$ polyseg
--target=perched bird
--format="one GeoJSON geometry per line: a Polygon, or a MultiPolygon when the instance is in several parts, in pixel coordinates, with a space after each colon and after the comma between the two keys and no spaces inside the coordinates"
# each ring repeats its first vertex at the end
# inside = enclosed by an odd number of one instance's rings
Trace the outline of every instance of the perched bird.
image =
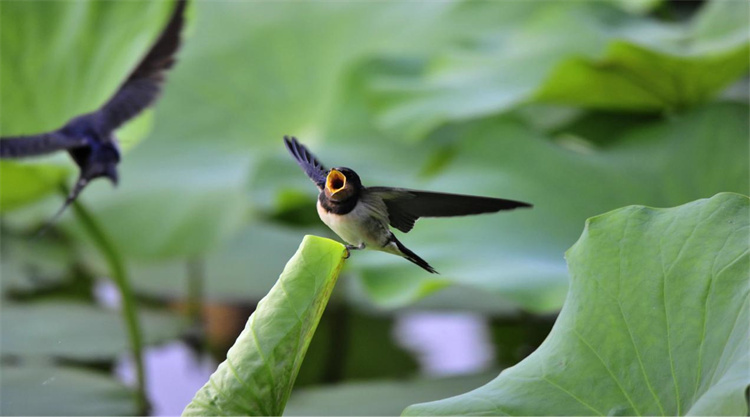
{"type": "Polygon", "coordinates": [[[53,219],[60,215],[78,196],[90,181],[100,177],[107,177],[115,186],[118,181],[117,166],[121,158],[118,144],[113,132],[126,122],[154,103],[160,94],[165,78],[165,72],[175,63],[175,54],[179,47],[187,0],[177,0],[169,21],[155,43],[114,95],[98,110],[74,118],[61,128],[55,131],[28,136],[0,138],[0,158],[24,158],[42,155],[66,149],[80,170],[78,179],[65,202],[53,219]]]}
{"type": "Polygon", "coordinates": [[[305,146],[301,144],[293,137],[284,137],[285,145],[305,172],[317,186],[320,191],[317,203],[317,209],[320,219],[348,244],[345,248],[352,250],[369,248],[401,256],[431,273],[438,272],[424,260],[403,245],[390,230],[389,225],[405,233],[409,232],[419,217],[447,217],[480,214],[533,206],[524,202],[486,197],[440,193],[388,187],[365,187],[356,172],[349,168],[339,167],[327,170],[305,146]]]}

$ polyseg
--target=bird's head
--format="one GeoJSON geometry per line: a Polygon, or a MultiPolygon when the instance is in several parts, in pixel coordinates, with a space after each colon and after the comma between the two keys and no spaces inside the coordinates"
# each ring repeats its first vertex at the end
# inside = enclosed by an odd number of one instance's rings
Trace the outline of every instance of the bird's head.
{"type": "Polygon", "coordinates": [[[333,168],[329,171],[326,180],[325,193],[328,198],[334,201],[339,202],[347,200],[358,195],[362,187],[361,181],[358,175],[351,169],[343,167],[333,168]]]}
{"type": "Polygon", "coordinates": [[[120,151],[115,139],[111,137],[111,140],[105,142],[91,141],[89,145],[84,147],[72,149],[69,152],[81,170],[81,177],[89,181],[99,177],[103,177],[107,178],[116,186],[118,182],[117,166],[121,159],[120,151]]]}

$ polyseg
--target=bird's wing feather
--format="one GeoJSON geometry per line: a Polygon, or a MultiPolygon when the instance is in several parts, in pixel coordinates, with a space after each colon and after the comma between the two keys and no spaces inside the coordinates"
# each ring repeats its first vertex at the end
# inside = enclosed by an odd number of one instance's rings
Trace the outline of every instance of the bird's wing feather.
{"type": "Polygon", "coordinates": [[[464,195],[430,192],[399,188],[381,187],[368,187],[367,190],[381,197],[388,208],[389,221],[392,226],[406,233],[412,229],[417,219],[421,217],[445,217],[471,215],[485,213],[489,213],[523,207],[533,207],[527,203],[511,200],[477,196],[464,195]]]}
{"type": "Polygon", "coordinates": [[[316,184],[318,188],[322,190],[325,186],[327,174],[328,171],[325,168],[309,150],[303,145],[299,143],[295,137],[291,137],[284,136],[284,143],[289,151],[311,180],[316,184]]]}
{"type": "Polygon", "coordinates": [[[114,130],[149,106],[154,103],[160,94],[165,77],[165,72],[175,63],[175,54],[180,44],[180,33],[183,26],[186,0],[177,0],[174,10],[166,27],[150,50],[110,100],[99,110],[97,115],[101,124],[100,128],[105,131],[114,130]]]}
{"type": "Polygon", "coordinates": [[[0,138],[0,158],[19,158],[43,155],[57,151],[81,147],[86,145],[85,138],[69,136],[57,131],[45,133],[36,135],[13,137],[0,138]]]}

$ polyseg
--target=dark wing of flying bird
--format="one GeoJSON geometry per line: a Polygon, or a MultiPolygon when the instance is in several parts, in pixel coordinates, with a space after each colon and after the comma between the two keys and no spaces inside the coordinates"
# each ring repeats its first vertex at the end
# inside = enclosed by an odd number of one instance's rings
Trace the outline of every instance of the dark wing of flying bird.
{"type": "Polygon", "coordinates": [[[308,149],[303,145],[299,143],[295,137],[289,137],[285,136],[284,141],[287,148],[311,180],[316,184],[319,189],[324,189],[328,172],[324,167],[308,149]]]}
{"type": "Polygon", "coordinates": [[[84,146],[88,143],[85,138],[76,136],[70,136],[58,131],[54,131],[37,135],[1,138],[0,143],[0,158],[19,158],[37,156],[61,150],[65,150],[84,146]]]}
{"type": "Polygon", "coordinates": [[[406,233],[412,229],[417,219],[421,217],[445,217],[471,215],[501,211],[524,207],[533,207],[527,203],[511,200],[477,196],[464,195],[430,192],[399,188],[381,187],[367,187],[368,191],[381,197],[386,205],[388,210],[390,225],[406,233]]]}
{"type": "Polygon", "coordinates": [[[180,44],[180,35],[184,22],[184,10],[186,6],[186,0],[177,0],[175,8],[167,25],[151,49],[115,94],[96,114],[102,130],[107,131],[114,130],[152,104],[158,97],[161,92],[165,77],[165,72],[172,67],[175,62],[175,54],[180,44]]]}

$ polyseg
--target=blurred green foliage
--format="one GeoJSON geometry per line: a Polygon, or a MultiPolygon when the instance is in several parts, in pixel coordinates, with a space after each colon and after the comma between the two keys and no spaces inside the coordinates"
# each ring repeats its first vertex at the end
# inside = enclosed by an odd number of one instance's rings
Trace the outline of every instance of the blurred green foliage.
{"type": "Polygon", "coordinates": [[[130,389],[123,384],[98,372],[94,372],[71,366],[44,364],[36,364],[22,367],[3,366],[0,376],[0,383],[3,387],[2,400],[3,415],[136,415],[137,411],[135,397],[130,389]]]}
{"type": "MultiPolygon", "coordinates": [[[[26,303],[6,302],[0,309],[1,317],[0,324],[3,328],[3,337],[0,341],[0,349],[4,355],[45,358],[52,357],[83,361],[104,361],[126,352],[128,344],[124,325],[118,313],[81,303],[69,302],[43,303],[26,303]],[[20,327],[15,323],[25,323],[20,327]]],[[[166,314],[146,310],[140,312],[144,323],[145,342],[151,344],[167,341],[175,338],[185,331],[185,321],[166,314]]]]}
{"type": "MultiPolygon", "coordinates": [[[[433,278],[404,260],[379,253],[356,253],[349,262],[336,300],[357,309],[389,311],[406,306],[471,310],[496,315],[517,311],[553,312],[561,308],[569,282],[563,252],[576,241],[586,218],[626,205],[675,206],[724,191],[748,193],[748,94],[746,85],[727,95],[726,89],[748,77],[750,35],[747,2],[711,1],[699,8],[647,0],[599,2],[194,2],[184,45],[155,112],[148,112],[118,133],[126,147],[119,188],[95,181],[81,197],[127,260],[136,292],[149,299],[184,299],[187,260],[205,259],[205,297],[216,302],[256,302],[266,293],[306,232],[334,237],[314,216],[315,189],[283,150],[281,136],[295,134],[327,164],[354,167],[367,185],[389,185],[530,200],[533,210],[457,219],[423,219],[401,240],[443,273],[433,278]]],[[[99,106],[117,87],[153,40],[170,8],[168,2],[27,2],[4,2],[0,11],[0,134],[29,134],[57,128],[70,118],[99,106]]],[[[21,162],[0,161],[1,262],[3,295],[32,293],[77,275],[107,276],[106,266],[70,212],[47,237],[31,242],[27,238],[59,205],[58,183],[76,171],[66,155],[21,162]]],[[[114,401],[113,413],[126,414],[114,401]]]]}
{"type": "MultiPolygon", "coordinates": [[[[724,191],[744,192],[748,189],[746,104],[704,107],[706,100],[747,70],[747,22],[731,17],[741,13],[745,3],[710,2],[690,22],[666,23],[621,11],[605,3],[441,3],[423,4],[364,4],[262,3],[197,5],[191,31],[160,107],[153,138],[126,155],[122,185],[115,193],[106,184],[94,184],[85,199],[129,258],[151,262],[198,256],[218,250],[248,223],[262,225],[279,210],[311,210],[314,190],[283,153],[278,139],[285,133],[298,135],[328,164],[349,165],[360,171],[367,184],[396,185],[500,196],[531,201],[536,205],[532,211],[454,220],[422,220],[413,234],[404,238],[427,259],[434,259],[443,276],[438,282],[398,259],[366,254],[353,263],[372,299],[381,306],[402,306],[453,283],[491,290],[525,308],[546,312],[560,307],[566,288],[565,266],[561,254],[575,239],[584,218],[631,203],[671,206],[724,191]],[[617,95],[642,90],[604,81],[568,89],[566,103],[588,107],[586,95],[597,93],[640,113],[651,112],[655,116],[646,120],[631,113],[610,113],[624,106],[596,104],[609,114],[556,110],[521,103],[553,101],[544,91],[574,83],[597,78],[584,74],[565,76],[570,61],[588,59],[593,67],[621,69],[616,56],[601,55],[609,44],[613,55],[626,43],[655,55],[638,65],[649,65],[641,77],[701,99],[658,108],[617,95]],[[482,103],[482,97],[494,101],[524,85],[524,92],[504,105],[482,103]],[[408,125],[432,126],[413,136],[413,128],[389,121],[406,111],[408,125]],[[700,69],[700,80],[691,75],[692,67],[709,61],[728,70],[700,69]],[[680,58],[693,64],[677,65],[666,75],[662,61],[680,58]],[[724,170],[710,169],[721,159],[724,170]],[[443,106],[460,109],[456,115],[443,106]],[[663,83],[657,76],[672,77],[663,83]]],[[[65,79],[79,90],[109,90],[113,82],[99,87],[82,76],[65,79]]],[[[8,224],[40,221],[50,212],[39,209],[32,215],[6,216],[8,224]]],[[[57,124],[76,113],[77,107],[60,106],[57,124]]],[[[16,199],[18,187],[3,187],[1,202],[16,199]]],[[[15,120],[15,107],[4,104],[4,119],[15,120]]],[[[281,255],[270,270],[278,270],[287,257],[281,255]]],[[[69,221],[63,225],[74,235],[78,226],[69,221]]],[[[208,276],[221,275],[220,267],[209,267],[208,276]]],[[[46,129],[48,125],[26,126],[28,132],[46,129]]],[[[288,254],[295,244],[291,239],[284,244],[288,254]]],[[[22,93],[6,88],[3,97],[22,93]]],[[[29,174],[23,184],[37,184],[29,174]]],[[[234,273],[236,286],[245,282],[234,273]]]]}
{"type": "Polygon", "coordinates": [[[426,378],[401,381],[356,382],[331,386],[303,389],[296,393],[289,402],[284,412],[284,416],[301,416],[318,415],[322,416],[375,415],[400,415],[405,407],[416,402],[438,399],[460,394],[468,386],[477,386],[487,382],[492,376],[487,373],[477,375],[449,377],[428,379],[426,378]]]}

